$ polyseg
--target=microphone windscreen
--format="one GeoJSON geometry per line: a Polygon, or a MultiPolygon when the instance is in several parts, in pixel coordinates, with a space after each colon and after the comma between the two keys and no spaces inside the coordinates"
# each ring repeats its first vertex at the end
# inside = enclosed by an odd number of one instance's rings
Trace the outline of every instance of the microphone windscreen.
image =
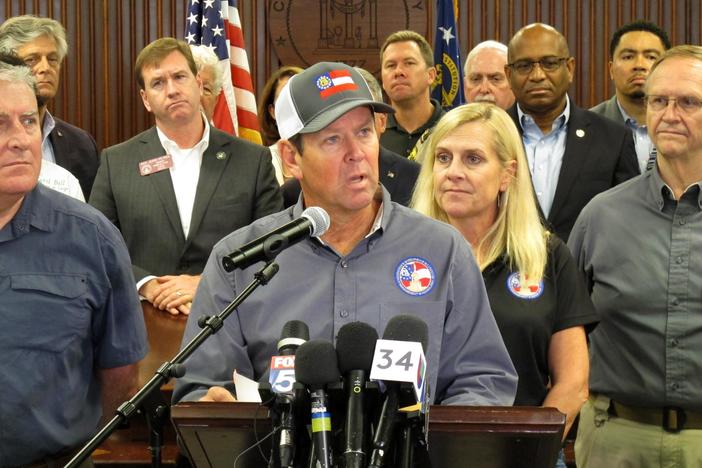
{"type": "Polygon", "coordinates": [[[299,320],[291,320],[286,323],[282,329],[280,337],[281,341],[288,338],[298,338],[307,341],[309,340],[309,329],[306,323],[299,320]]]}
{"type": "Polygon", "coordinates": [[[353,370],[363,370],[369,373],[372,363],[376,342],[378,339],[378,334],[375,328],[364,322],[352,322],[341,327],[337,336],[337,344],[336,348],[339,370],[343,374],[353,370]]]}
{"type": "Polygon", "coordinates": [[[305,322],[297,320],[293,320],[287,322],[282,329],[280,339],[277,344],[277,348],[280,353],[289,353],[291,349],[293,354],[294,354],[296,348],[309,340],[309,329],[305,322]]]}
{"type": "Polygon", "coordinates": [[[304,343],[297,349],[295,361],[295,377],[296,381],[313,388],[322,386],[339,381],[340,377],[335,349],[332,343],[326,340],[320,339],[314,339],[304,343]]]}
{"type": "Polygon", "coordinates": [[[318,237],[324,234],[329,229],[331,222],[328,214],[322,207],[313,206],[304,210],[301,216],[309,219],[312,225],[312,230],[310,234],[311,237],[318,237]]]}
{"type": "Polygon", "coordinates": [[[384,331],[383,339],[401,341],[420,342],[425,353],[427,352],[428,338],[428,326],[423,320],[413,315],[397,315],[390,319],[384,331]]]}

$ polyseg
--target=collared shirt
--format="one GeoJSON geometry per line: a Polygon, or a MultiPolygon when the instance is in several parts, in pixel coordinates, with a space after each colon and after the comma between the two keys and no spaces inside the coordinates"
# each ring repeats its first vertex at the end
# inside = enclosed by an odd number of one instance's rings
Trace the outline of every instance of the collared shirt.
{"type": "Polygon", "coordinates": [[[641,173],[646,171],[648,162],[654,149],[654,146],[648,134],[647,127],[646,125],[639,125],[635,119],[628,115],[617,99],[617,105],[624,119],[624,124],[632,130],[637,158],[641,173]]]}
{"type": "Polygon", "coordinates": [[[0,402],[0,466],[22,465],[81,445],[96,432],[101,415],[100,383],[96,376],[97,370],[124,366],[135,363],[146,355],[147,343],[142,311],[133,287],[133,277],[127,249],[117,228],[92,207],[40,185],[26,195],[19,210],[10,222],[0,230],[0,387],[2,391],[0,402]]]}
{"type": "Polygon", "coordinates": [[[42,144],[41,148],[42,154],[42,159],[47,160],[53,163],[56,163],[56,161],[52,145],[50,139],[50,134],[55,127],[55,121],[53,117],[50,112],[46,109],[44,116],[44,120],[42,126],[42,144]]]}
{"type": "Polygon", "coordinates": [[[199,177],[202,157],[209,144],[210,126],[203,114],[204,130],[201,140],[191,148],[180,148],[175,142],[171,140],[157,127],[157,134],[163,147],[172,158],[174,164],[169,170],[173,185],[181,222],[185,238],[188,237],[199,177]]]}
{"type": "MultiPolygon", "coordinates": [[[[256,290],[224,324],[224,328],[210,339],[189,358],[188,374],[175,385],[174,401],[199,399],[211,385],[221,385],[232,389],[232,370],[254,379],[267,381],[269,364],[283,325],[291,319],[303,320],[309,327],[311,337],[334,341],[341,327],[353,321],[365,321],[381,333],[390,319],[399,314],[414,314],[428,324],[427,377],[432,400],[446,404],[511,405],[516,391],[516,375],[491,312],[480,272],[465,240],[450,226],[428,218],[390,201],[389,194],[383,188],[383,209],[381,227],[364,239],[347,256],[341,256],[315,239],[302,241],[281,252],[276,259],[281,271],[266,285],[256,290]]],[[[203,273],[183,339],[185,344],[199,329],[197,321],[200,316],[222,309],[247,285],[262,266],[262,261],[244,270],[226,273],[221,264],[221,256],[301,215],[302,199],[296,206],[261,219],[226,237],[215,246],[203,273]]]]}
{"type": "Polygon", "coordinates": [[[523,131],[522,137],[535,192],[544,216],[548,217],[554,199],[564,155],[570,112],[569,99],[566,95],[566,105],[563,112],[554,120],[550,132],[544,134],[531,116],[524,113],[518,104],[517,108],[519,121],[523,131]]]}
{"type": "Polygon", "coordinates": [[[421,127],[410,133],[399,125],[392,113],[388,114],[386,129],[380,138],[380,144],[387,149],[396,153],[402,156],[407,157],[411,154],[417,142],[424,133],[431,130],[441,117],[445,113],[437,100],[433,99],[431,101],[434,108],[433,112],[429,119],[421,127]]]}
{"type": "Polygon", "coordinates": [[[38,180],[42,184],[52,189],[60,192],[84,202],[85,201],[81,187],[77,178],[67,170],[48,160],[43,160],[38,180]]]}
{"type": "Polygon", "coordinates": [[[702,351],[702,292],[702,193],[699,182],[689,186],[678,202],[674,200],[671,190],[660,177],[659,170],[655,168],[594,198],[581,213],[571,233],[568,244],[588,282],[594,304],[600,315],[601,322],[590,336],[591,369],[590,388],[624,404],[651,407],[675,406],[698,411],[702,410],[702,372],[700,366],[702,351]]]}

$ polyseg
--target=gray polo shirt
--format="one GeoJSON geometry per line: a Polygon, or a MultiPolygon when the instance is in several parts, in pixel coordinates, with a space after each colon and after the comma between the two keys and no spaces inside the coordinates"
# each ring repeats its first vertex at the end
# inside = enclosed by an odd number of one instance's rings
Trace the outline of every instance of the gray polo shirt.
{"type": "MultiPolygon", "coordinates": [[[[342,257],[315,239],[304,241],[285,250],[276,258],[281,270],[269,283],[254,292],[225,323],[223,329],[207,341],[186,363],[189,372],[175,384],[174,401],[199,399],[211,385],[221,385],[232,389],[232,370],[256,380],[267,380],[269,363],[284,324],[293,319],[302,320],[310,327],[310,337],[334,341],[341,326],[354,321],[363,321],[375,327],[381,336],[390,317],[400,314],[416,314],[429,325],[427,360],[428,380],[433,401],[449,404],[487,405],[512,405],[516,391],[516,374],[490,309],[481,274],[466,242],[454,228],[390,201],[389,194],[383,188],[383,211],[379,228],[359,243],[351,253],[342,257]]],[[[259,263],[245,270],[227,274],[220,265],[222,257],[252,240],[301,215],[302,201],[285,211],[265,217],[223,239],[214,248],[203,273],[185,332],[184,343],[199,331],[198,318],[221,311],[250,281],[263,264],[259,263]]]]}
{"type": "Polygon", "coordinates": [[[582,211],[570,235],[568,245],[588,282],[594,304],[600,315],[600,324],[590,335],[591,372],[589,388],[624,404],[651,407],[677,406],[690,410],[702,410],[702,256],[702,194],[699,183],[691,185],[677,203],[673,198],[672,192],[662,180],[656,168],[595,197],[582,211]]]}

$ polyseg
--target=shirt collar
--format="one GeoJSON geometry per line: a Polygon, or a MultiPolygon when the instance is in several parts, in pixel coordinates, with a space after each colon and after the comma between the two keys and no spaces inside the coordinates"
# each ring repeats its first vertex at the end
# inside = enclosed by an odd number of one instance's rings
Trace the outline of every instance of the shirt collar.
{"type": "MultiPolygon", "coordinates": [[[[565,127],[569,121],[570,113],[570,102],[569,97],[566,93],[566,105],[564,109],[560,115],[554,120],[551,131],[559,130],[565,127]]],[[[533,124],[535,125],[535,122],[532,116],[523,112],[519,103],[517,103],[517,107],[518,119],[523,131],[526,131],[528,125],[533,124]]]]}
{"type": "Polygon", "coordinates": [[[55,127],[55,120],[47,108],[45,112],[42,127],[42,144],[46,140],[55,127]]]}
{"type": "MultiPolygon", "coordinates": [[[[53,231],[54,223],[52,200],[48,193],[48,188],[44,187],[41,183],[37,183],[36,187],[31,191],[25,194],[19,209],[10,222],[3,229],[3,231],[10,227],[12,238],[18,238],[29,232],[29,226],[33,227],[42,231],[49,232],[53,231]]],[[[4,235],[0,235],[3,240],[8,240],[4,235]]]]}
{"type": "MultiPolygon", "coordinates": [[[[644,173],[641,177],[648,177],[649,193],[653,201],[661,212],[664,208],[666,201],[674,200],[673,190],[669,187],[661,177],[659,171],[657,163],[651,170],[644,173]]],[[[697,206],[702,212],[702,181],[700,181],[690,185],[685,189],[684,194],[686,194],[691,191],[696,191],[697,201],[697,206]]]]}
{"type": "MultiPolygon", "coordinates": [[[[443,115],[443,110],[439,104],[438,100],[432,98],[430,100],[434,108],[432,114],[426,122],[419,128],[413,133],[416,134],[420,132],[424,132],[428,127],[433,127],[436,122],[443,115]]],[[[387,119],[386,128],[398,128],[399,126],[396,120],[394,113],[387,113],[388,118],[387,119]]]]}
{"type": "Polygon", "coordinates": [[[632,117],[627,113],[621,105],[617,97],[616,102],[618,107],[624,119],[626,125],[635,129],[638,128],[645,128],[645,125],[641,125],[632,117]]]}
{"type": "MultiPolygon", "coordinates": [[[[380,200],[380,205],[373,223],[368,233],[364,238],[368,238],[378,231],[386,230],[390,215],[393,208],[391,203],[390,194],[383,186],[379,184],[379,189],[374,196],[374,200],[380,200]]],[[[292,213],[292,218],[296,219],[300,217],[304,211],[303,194],[301,193],[297,203],[293,206],[292,213]]],[[[320,242],[324,243],[319,239],[320,242]]]]}
{"type": "MultiPolygon", "coordinates": [[[[209,145],[210,125],[203,113],[201,113],[201,117],[204,123],[204,129],[201,140],[193,146],[194,149],[198,149],[201,154],[204,154],[209,145]]],[[[171,153],[174,149],[179,149],[178,145],[167,137],[158,126],[156,126],[157,134],[162,146],[167,153],[171,153]]]]}

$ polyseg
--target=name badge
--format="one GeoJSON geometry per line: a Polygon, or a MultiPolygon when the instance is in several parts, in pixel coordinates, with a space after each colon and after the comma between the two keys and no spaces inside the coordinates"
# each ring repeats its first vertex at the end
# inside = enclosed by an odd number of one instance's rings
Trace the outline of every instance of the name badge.
{"type": "Polygon", "coordinates": [[[151,174],[159,172],[173,167],[173,161],[171,155],[167,154],[162,156],[145,161],[139,163],[139,172],[141,176],[147,176],[151,174]]]}

